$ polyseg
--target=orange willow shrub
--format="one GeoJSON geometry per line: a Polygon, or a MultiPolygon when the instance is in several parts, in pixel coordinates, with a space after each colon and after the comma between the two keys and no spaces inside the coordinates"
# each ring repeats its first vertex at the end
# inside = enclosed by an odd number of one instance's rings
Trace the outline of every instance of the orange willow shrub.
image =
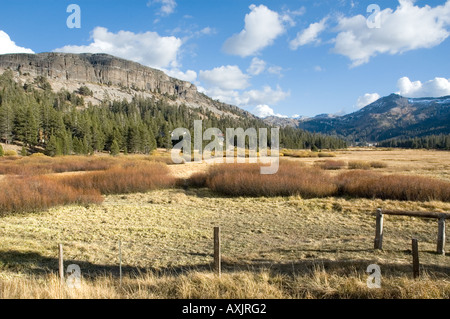
{"type": "Polygon", "coordinates": [[[0,193],[0,215],[5,215],[9,213],[26,212],[32,212],[44,210],[54,206],[73,204],[78,204],[101,203],[103,199],[99,191],[92,189],[88,190],[76,189],[70,186],[61,184],[54,178],[43,176],[22,177],[18,176],[7,176],[2,182],[3,187],[0,193]]]}
{"type": "Polygon", "coordinates": [[[355,197],[389,199],[411,201],[423,201],[436,200],[450,202],[450,182],[421,176],[411,176],[395,174],[390,175],[364,170],[357,170],[345,172],[333,177],[326,172],[316,167],[304,167],[296,162],[280,162],[279,171],[273,175],[260,175],[260,164],[223,164],[212,166],[206,174],[194,174],[187,182],[188,186],[201,186],[205,185],[212,190],[225,195],[234,196],[281,196],[300,195],[306,197],[346,196],[355,197]]]}
{"type": "Polygon", "coordinates": [[[337,182],[340,194],[355,197],[375,198],[412,201],[430,201],[428,200],[450,201],[450,182],[421,176],[411,176],[395,174],[391,175],[385,175],[375,172],[357,170],[343,173],[337,177],[337,182]]]}
{"type": "Polygon", "coordinates": [[[0,174],[5,175],[37,175],[51,173],[56,173],[78,171],[88,171],[105,170],[119,163],[119,161],[113,158],[105,157],[70,156],[53,158],[45,156],[37,156],[35,157],[31,156],[29,157],[25,157],[12,161],[5,158],[0,160],[0,174]]]}
{"type": "Polygon", "coordinates": [[[343,168],[348,164],[344,161],[340,160],[326,160],[322,161],[316,161],[314,164],[315,166],[325,170],[338,170],[343,168]]]}
{"type": "Polygon", "coordinates": [[[134,163],[125,163],[121,166],[114,167],[105,171],[89,172],[73,176],[65,176],[60,178],[60,183],[79,189],[88,190],[92,189],[100,191],[103,194],[120,194],[138,192],[144,192],[155,189],[171,187],[175,185],[175,178],[171,176],[168,167],[164,164],[155,162],[141,163],[134,163]]]}
{"type": "Polygon", "coordinates": [[[207,186],[214,191],[227,195],[236,196],[281,196],[300,195],[306,197],[323,197],[335,195],[337,192],[337,187],[328,173],[316,168],[311,168],[303,167],[298,163],[286,161],[281,161],[278,173],[271,175],[264,175],[260,174],[260,164],[222,164],[211,167],[207,179],[207,186]]]}

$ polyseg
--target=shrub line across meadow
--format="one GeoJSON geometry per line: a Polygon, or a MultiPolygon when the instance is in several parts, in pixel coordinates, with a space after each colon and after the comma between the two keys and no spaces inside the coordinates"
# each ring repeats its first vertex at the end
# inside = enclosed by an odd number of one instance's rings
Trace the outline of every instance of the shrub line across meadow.
{"type": "MultiPolygon", "coordinates": [[[[394,174],[386,175],[380,172],[364,170],[352,170],[333,175],[328,172],[326,167],[308,167],[294,161],[281,161],[278,172],[272,175],[260,175],[261,164],[219,164],[210,166],[207,172],[195,174],[185,180],[178,180],[172,176],[166,164],[144,160],[117,161],[109,159],[97,160],[86,158],[83,169],[83,159],[68,159],[67,163],[60,161],[45,163],[46,159],[23,164],[22,175],[5,175],[2,182],[4,186],[0,196],[0,215],[19,212],[33,212],[45,210],[54,206],[74,204],[82,205],[103,203],[103,195],[145,192],[152,190],[179,186],[188,187],[207,187],[216,193],[228,196],[270,197],[279,196],[301,196],[307,198],[346,196],[350,197],[373,198],[412,201],[436,201],[450,202],[450,182],[426,177],[394,174]],[[83,173],[58,176],[52,175],[30,175],[30,168],[45,167],[45,171],[71,171],[75,169],[88,171],[83,173]]],[[[1,162],[4,174],[13,171],[19,172],[20,165],[7,165],[1,162]]]]}
{"type": "Polygon", "coordinates": [[[188,185],[195,187],[207,187],[216,192],[230,196],[291,196],[299,195],[306,198],[338,196],[360,197],[372,199],[373,198],[412,201],[427,201],[436,200],[446,202],[450,202],[450,183],[442,180],[419,176],[409,176],[397,174],[386,175],[379,172],[360,170],[345,171],[337,175],[332,175],[318,167],[306,167],[292,161],[281,161],[278,174],[270,175],[260,175],[260,164],[224,164],[212,166],[207,173],[196,173],[187,181],[188,185]]]}

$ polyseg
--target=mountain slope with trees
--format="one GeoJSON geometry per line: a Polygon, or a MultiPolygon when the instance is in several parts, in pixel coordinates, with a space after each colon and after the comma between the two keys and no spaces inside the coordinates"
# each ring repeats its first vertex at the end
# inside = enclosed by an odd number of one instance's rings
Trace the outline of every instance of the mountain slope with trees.
{"type": "Polygon", "coordinates": [[[394,138],[409,138],[420,137],[431,135],[450,134],[450,96],[435,98],[406,98],[396,94],[391,94],[390,96],[384,97],[353,113],[337,117],[318,117],[299,121],[298,128],[320,133],[337,135],[353,142],[376,142],[394,138]]]}
{"type": "MultiPolygon", "coordinates": [[[[22,77],[22,71],[9,69],[0,74],[0,142],[21,144],[31,151],[45,150],[48,155],[91,154],[95,152],[109,152],[116,155],[120,152],[148,154],[157,147],[171,148],[171,131],[178,127],[184,127],[193,131],[194,120],[203,120],[203,128],[216,127],[225,132],[227,128],[271,128],[260,119],[234,106],[230,106],[211,99],[199,93],[198,101],[203,102],[194,106],[192,101],[183,97],[176,97],[161,92],[149,94],[145,91],[128,91],[129,96],[120,100],[105,96],[97,105],[85,101],[94,94],[91,83],[77,82],[80,86],[70,91],[66,88],[55,89],[52,85],[59,85],[65,80],[52,81],[51,76],[38,75],[31,80],[28,73],[24,81],[22,77]]],[[[298,129],[287,128],[280,130],[280,146],[288,148],[346,148],[346,143],[339,138],[311,133],[298,129]]]]}

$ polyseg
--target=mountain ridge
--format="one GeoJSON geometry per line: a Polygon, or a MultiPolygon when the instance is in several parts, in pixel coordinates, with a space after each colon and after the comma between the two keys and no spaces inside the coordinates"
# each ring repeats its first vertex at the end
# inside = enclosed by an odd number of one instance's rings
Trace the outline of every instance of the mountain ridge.
{"type": "Polygon", "coordinates": [[[342,116],[319,115],[311,118],[301,119],[269,119],[269,123],[276,123],[280,126],[291,126],[313,132],[340,136],[350,141],[357,142],[377,142],[393,138],[420,137],[435,134],[450,134],[450,96],[436,97],[409,98],[393,93],[378,100],[354,112],[342,116]]]}
{"type": "Polygon", "coordinates": [[[90,102],[94,105],[100,104],[105,97],[115,100],[125,99],[129,101],[136,95],[147,97],[153,97],[157,99],[165,99],[168,103],[176,105],[184,104],[189,107],[194,108],[203,107],[220,116],[224,114],[232,116],[243,116],[255,118],[252,114],[235,106],[214,100],[199,92],[194,84],[171,77],[159,70],[131,61],[101,53],[97,54],[85,53],[79,54],[46,52],[35,54],[6,54],[0,55],[0,73],[11,69],[14,73],[15,79],[24,83],[32,83],[36,77],[42,76],[46,77],[52,87],[56,91],[63,89],[70,91],[75,91],[81,86],[87,86],[93,93],[92,97],[85,97],[86,104],[90,102]]]}

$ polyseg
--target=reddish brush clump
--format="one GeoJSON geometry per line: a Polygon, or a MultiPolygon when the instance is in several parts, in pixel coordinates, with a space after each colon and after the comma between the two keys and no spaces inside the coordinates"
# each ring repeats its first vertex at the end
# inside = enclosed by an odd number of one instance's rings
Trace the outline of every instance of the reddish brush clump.
{"type": "Polygon", "coordinates": [[[0,214],[4,214],[18,212],[31,212],[45,210],[51,207],[55,206],[73,204],[79,204],[100,203],[104,200],[99,191],[93,189],[89,190],[78,189],[59,183],[56,179],[44,176],[20,177],[7,176],[2,183],[8,186],[3,188],[0,194],[0,214]]]}
{"type": "Polygon", "coordinates": [[[281,162],[277,174],[267,175],[261,175],[260,170],[261,164],[223,164],[214,166],[210,169],[207,181],[207,186],[213,190],[226,195],[237,196],[281,196],[300,195],[306,197],[323,197],[335,195],[337,191],[337,187],[327,173],[317,168],[308,168],[296,163],[287,161],[281,162]]]}
{"type": "Polygon", "coordinates": [[[65,185],[68,185],[77,189],[82,189],[86,190],[93,189],[100,191],[103,194],[120,194],[138,192],[144,192],[155,189],[171,187],[175,185],[175,178],[172,177],[166,165],[161,163],[153,162],[141,163],[137,164],[133,163],[125,164],[121,166],[114,167],[105,171],[91,172],[74,176],[63,177],[59,180],[65,185]]]}
{"type": "Polygon", "coordinates": [[[384,175],[379,173],[359,170],[341,173],[337,178],[337,182],[340,194],[355,197],[375,198],[412,201],[430,201],[428,200],[450,201],[450,183],[445,181],[419,176],[411,176],[395,174],[391,175],[384,175]]]}
{"type": "Polygon", "coordinates": [[[117,165],[118,161],[112,158],[104,157],[88,157],[84,156],[62,157],[53,158],[45,156],[40,156],[38,157],[24,157],[13,161],[6,158],[0,158],[0,175],[38,175],[52,173],[57,173],[79,171],[90,171],[105,170],[117,165]]]}
{"type": "Polygon", "coordinates": [[[149,162],[145,163],[125,163],[121,166],[117,166],[104,171],[90,172],[61,177],[40,175],[36,176],[5,176],[2,182],[5,186],[0,193],[0,214],[4,215],[9,213],[42,211],[55,206],[73,204],[83,205],[92,203],[97,204],[103,201],[102,194],[115,194],[139,192],[145,192],[153,189],[171,187],[175,185],[175,180],[169,173],[167,166],[161,163],[149,162]]]}

